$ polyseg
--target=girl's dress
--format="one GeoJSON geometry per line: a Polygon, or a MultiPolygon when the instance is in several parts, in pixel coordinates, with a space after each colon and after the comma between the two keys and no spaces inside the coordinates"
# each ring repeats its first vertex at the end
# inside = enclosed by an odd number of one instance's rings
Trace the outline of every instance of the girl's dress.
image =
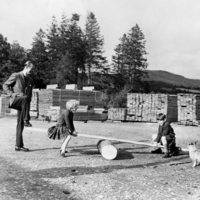
{"type": "Polygon", "coordinates": [[[49,139],[59,140],[65,138],[70,134],[71,135],[75,129],[74,127],[73,120],[73,112],[67,109],[65,110],[63,110],[60,115],[56,125],[53,126],[48,129],[48,135],[49,139]]]}

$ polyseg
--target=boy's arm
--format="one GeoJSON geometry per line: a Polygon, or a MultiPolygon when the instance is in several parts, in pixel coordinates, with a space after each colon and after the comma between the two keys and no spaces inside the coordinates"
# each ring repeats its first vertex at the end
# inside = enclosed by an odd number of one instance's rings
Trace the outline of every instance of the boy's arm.
{"type": "Polygon", "coordinates": [[[162,132],[160,130],[161,127],[159,125],[158,130],[157,138],[154,140],[158,143],[160,143],[162,135],[162,132]]]}

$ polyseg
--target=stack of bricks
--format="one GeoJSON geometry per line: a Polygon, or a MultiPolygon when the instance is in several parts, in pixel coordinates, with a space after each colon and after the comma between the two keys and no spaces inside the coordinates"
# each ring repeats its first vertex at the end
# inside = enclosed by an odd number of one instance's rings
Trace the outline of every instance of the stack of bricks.
{"type": "Polygon", "coordinates": [[[50,106],[59,106],[60,90],[55,90],[47,89],[49,90],[43,89],[41,90],[40,90],[38,94],[39,94],[39,116],[48,116],[48,111],[50,108],[50,106]]]}
{"type": "Polygon", "coordinates": [[[178,94],[178,120],[179,124],[188,125],[199,125],[200,117],[200,95],[192,94],[178,94]]]}
{"type": "Polygon", "coordinates": [[[2,116],[10,114],[11,110],[9,107],[8,109],[9,105],[9,96],[7,95],[1,95],[0,98],[0,116],[2,116]]]}
{"type": "Polygon", "coordinates": [[[126,108],[110,108],[108,111],[108,120],[117,121],[126,121],[126,110],[127,112],[126,108]]]}
{"type": "Polygon", "coordinates": [[[51,122],[52,121],[56,122],[58,120],[60,113],[60,106],[50,106],[49,111],[48,109],[48,114],[47,114],[51,122]]]}
{"type": "Polygon", "coordinates": [[[157,122],[157,116],[159,113],[163,113],[167,115],[167,120],[171,122],[176,122],[177,120],[177,97],[176,95],[158,94],[154,94],[134,93],[128,93],[127,96],[127,121],[131,121],[150,122],[157,122]]]}
{"type": "Polygon", "coordinates": [[[36,117],[37,119],[38,115],[38,100],[39,102],[38,95],[38,91],[34,90],[33,89],[32,96],[30,107],[30,116],[32,117],[36,117]]]}
{"type": "Polygon", "coordinates": [[[80,101],[80,105],[87,106],[94,108],[98,108],[103,107],[103,100],[105,96],[104,93],[103,93],[99,91],[90,91],[76,90],[56,89],[44,89],[39,91],[39,115],[42,116],[46,116],[51,105],[52,106],[60,106],[60,109],[65,109],[66,107],[66,103],[68,100],[75,99],[80,101]]]}

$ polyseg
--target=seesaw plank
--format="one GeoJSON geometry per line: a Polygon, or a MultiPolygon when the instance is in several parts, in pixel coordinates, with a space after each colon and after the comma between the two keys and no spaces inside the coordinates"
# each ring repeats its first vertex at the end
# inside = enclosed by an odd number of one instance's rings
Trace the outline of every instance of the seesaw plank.
{"type": "MultiPolygon", "coordinates": [[[[163,148],[163,147],[164,146],[160,145],[155,146],[154,144],[150,143],[137,141],[131,140],[129,140],[117,138],[111,137],[101,136],[86,134],[80,133],[79,132],[78,137],[83,137],[97,139],[108,140],[112,141],[116,141],[120,142],[129,143],[148,146],[154,147],[158,147],[163,148]]],[[[47,130],[45,129],[32,127],[30,128],[26,128],[26,130],[40,132],[46,132],[47,134],[47,130]]]]}

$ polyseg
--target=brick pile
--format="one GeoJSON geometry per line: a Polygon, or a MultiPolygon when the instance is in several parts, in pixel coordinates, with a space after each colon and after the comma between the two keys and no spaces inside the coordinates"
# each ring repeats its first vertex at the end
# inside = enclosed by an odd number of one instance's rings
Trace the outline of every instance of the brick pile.
{"type": "Polygon", "coordinates": [[[167,115],[168,120],[171,122],[176,122],[177,120],[177,97],[176,95],[158,94],[154,94],[134,93],[128,93],[127,96],[127,121],[131,121],[150,122],[157,122],[157,116],[159,113],[163,113],[167,115]]]}
{"type": "Polygon", "coordinates": [[[192,94],[178,94],[178,120],[179,124],[188,125],[198,125],[200,120],[200,95],[192,94]]]}

